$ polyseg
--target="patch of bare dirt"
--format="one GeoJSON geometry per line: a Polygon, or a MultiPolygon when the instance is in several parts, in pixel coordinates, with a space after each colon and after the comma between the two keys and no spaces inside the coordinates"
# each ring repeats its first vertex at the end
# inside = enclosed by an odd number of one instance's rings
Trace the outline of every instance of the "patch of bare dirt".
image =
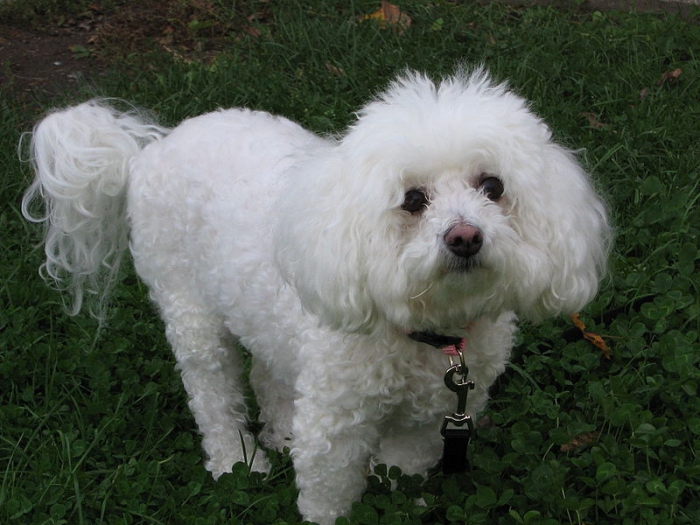
{"type": "Polygon", "coordinates": [[[70,88],[80,78],[90,79],[103,74],[111,67],[137,64],[145,54],[166,55],[187,61],[196,60],[207,62],[239,38],[256,38],[259,34],[257,26],[269,18],[268,0],[260,0],[247,12],[225,13],[210,0],[191,0],[187,2],[164,2],[160,0],[127,1],[114,7],[103,8],[100,1],[96,0],[86,11],[75,15],[55,17],[45,23],[40,31],[0,23],[0,90],[21,98],[42,98],[70,88]]]}
{"type": "Polygon", "coordinates": [[[65,89],[82,76],[91,76],[104,70],[102,65],[97,61],[86,59],[73,50],[86,45],[86,35],[78,33],[48,34],[40,34],[24,29],[0,25],[0,88],[18,96],[38,96],[55,93],[60,89],[65,89]]]}

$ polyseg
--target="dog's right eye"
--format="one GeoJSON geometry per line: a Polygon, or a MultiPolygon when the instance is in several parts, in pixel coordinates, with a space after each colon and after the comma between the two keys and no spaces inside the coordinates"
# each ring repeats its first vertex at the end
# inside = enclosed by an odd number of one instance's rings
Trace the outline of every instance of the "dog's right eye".
{"type": "Polygon", "coordinates": [[[425,192],[420,189],[411,189],[405,193],[403,205],[401,205],[401,209],[412,214],[420,213],[428,204],[429,200],[425,192]]]}

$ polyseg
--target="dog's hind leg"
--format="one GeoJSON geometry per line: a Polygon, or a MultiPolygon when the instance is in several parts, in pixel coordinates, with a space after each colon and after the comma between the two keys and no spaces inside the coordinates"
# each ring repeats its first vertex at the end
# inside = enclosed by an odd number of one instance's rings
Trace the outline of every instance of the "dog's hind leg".
{"type": "Polygon", "coordinates": [[[254,471],[269,471],[269,465],[263,451],[257,449],[255,439],[246,427],[247,414],[242,383],[242,357],[236,348],[236,340],[228,333],[219,317],[212,314],[187,297],[170,295],[166,298],[154,297],[159,305],[166,325],[166,335],[173,349],[186,391],[189,397],[189,405],[203,438],[203,448],[208,457],[206,467],[216,479],[225,472],[230,472],[234,463],[245,461],[254,471]]]}

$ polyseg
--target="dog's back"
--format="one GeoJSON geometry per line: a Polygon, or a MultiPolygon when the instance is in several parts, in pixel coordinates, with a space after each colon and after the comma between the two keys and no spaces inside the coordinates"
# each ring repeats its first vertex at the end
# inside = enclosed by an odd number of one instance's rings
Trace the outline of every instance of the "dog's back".
{"type": "MultiPolygon", "coordinates": [[[[235,109],[211,113],[185,121],[165,139],[149,145],[132,163],[128,199],[128,213],[131,223],[132,249],[138,273],[151,288],[167,279],[192,281],[207,298],[207,305],[230,310],[231,302],[242,294],[242,287],[272,261],[272,231],[276,217],[273,209],[289,175],[288,169],[311,142],[322,140],[291,121],[264,113],[235,109]]],[[[182,289],[187,284],[174,282],[170,287],[182,289]]]]}

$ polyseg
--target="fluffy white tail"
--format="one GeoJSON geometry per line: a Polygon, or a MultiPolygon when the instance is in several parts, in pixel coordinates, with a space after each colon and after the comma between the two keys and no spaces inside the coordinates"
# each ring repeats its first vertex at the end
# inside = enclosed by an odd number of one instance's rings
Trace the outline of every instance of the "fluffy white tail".
{"type": "Polygon", "coordinates": [[[71,314],[78,314],[86,298],[90,299],[92,313],[101,319],[109,292],[116,279],[123,253],[128,245],[128,227],[125,215],[125,200],[130,161],[147,144],[164,136],[168,132],[135,112],[121,113],[98,99],[50,114],[37,125],[31,135],[30,158],[36,178],[25,194],[22,203],[22,213],[28,221],[45,223],[45,246],[46,260],[42,266],[42,276],[55,280],[59,287],[70,292],[73,301],[68,307],[71,314]],[[43,212],[34,213],[37,201],[43,202],[43,212]]]}

